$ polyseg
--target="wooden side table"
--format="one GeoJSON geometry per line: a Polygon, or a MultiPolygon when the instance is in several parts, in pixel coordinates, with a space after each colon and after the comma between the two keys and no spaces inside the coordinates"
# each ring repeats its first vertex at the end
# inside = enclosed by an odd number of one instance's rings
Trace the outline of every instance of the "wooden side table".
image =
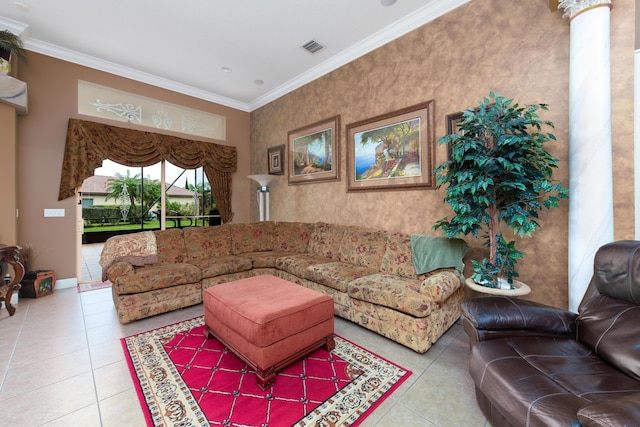
{"type": "Polygon", "coordinates": [[[0,244],[0,267],[1,275],[0,280],[3,280],[0,284],[0,302],[4,301],[10,316],[13,316],[16,308],[11,305],[11,298],[14,292],[19,290],[21,286],[20,283],[24,275],[24,268],[20,261],[19,252],[22,249],[18,246],[9,246],[0,244]],[[8,267],[9,265],[13,267],[14,273],[11,282],[7,284],[4,283],[4,279],[8,271],[8,267]]]}

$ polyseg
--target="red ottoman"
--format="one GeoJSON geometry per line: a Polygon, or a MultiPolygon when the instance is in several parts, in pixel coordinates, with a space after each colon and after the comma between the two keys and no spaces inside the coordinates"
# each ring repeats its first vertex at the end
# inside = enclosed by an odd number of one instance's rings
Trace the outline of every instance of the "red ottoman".
{"type": "Polygon", "coordinates": [[[204,291],[205,334],[214,336],[218,339],[256,371],[258,385],[263,389],[272,385],[277,371],[319,347],[325,346],[329,352],[334,348],[334,310],[333,299],[329,296],[273,276],[263,275],[210,287],[204,291]]]}

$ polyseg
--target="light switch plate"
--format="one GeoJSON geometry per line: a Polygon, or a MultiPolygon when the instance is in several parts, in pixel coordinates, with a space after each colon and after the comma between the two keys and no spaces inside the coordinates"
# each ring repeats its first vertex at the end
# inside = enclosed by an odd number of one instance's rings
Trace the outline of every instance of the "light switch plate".
{"type": "Polygon", "coordinates": [[[44,217],[64,217],[65,215],[65,209],[44,209],[44,217]]]}

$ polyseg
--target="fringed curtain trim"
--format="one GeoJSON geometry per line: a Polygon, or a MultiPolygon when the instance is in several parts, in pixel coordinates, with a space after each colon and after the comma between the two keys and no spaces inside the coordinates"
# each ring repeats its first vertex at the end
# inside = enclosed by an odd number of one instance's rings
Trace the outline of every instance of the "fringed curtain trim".
{"type": "Polygon", "coordinates": [[[233,214],[231,210],[231,193],[232,175],[237,169],[237,149],[233,147],[207,142],[186,139],[173,136],[124,128],[71,118],[69,119],[58,201],[75,195],[75,190],[87,178],[93,176],[96,168],[101,167],[104,160],[108,159],[127,166],[138,167],[150,166],[164,160],[185,169],[203,168],[211,187],[216,204],[224,223],[231,221],[233,214]]]}

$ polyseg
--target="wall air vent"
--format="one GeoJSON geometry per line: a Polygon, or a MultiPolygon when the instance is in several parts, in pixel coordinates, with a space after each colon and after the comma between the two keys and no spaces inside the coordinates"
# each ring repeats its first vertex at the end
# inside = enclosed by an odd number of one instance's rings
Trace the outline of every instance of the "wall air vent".
{"type": "Polygon", "coordinates": [[[304,49],[313,54],[325,48],[325,47],[315,40],[311,40],[302,46],[304,49]]]}

